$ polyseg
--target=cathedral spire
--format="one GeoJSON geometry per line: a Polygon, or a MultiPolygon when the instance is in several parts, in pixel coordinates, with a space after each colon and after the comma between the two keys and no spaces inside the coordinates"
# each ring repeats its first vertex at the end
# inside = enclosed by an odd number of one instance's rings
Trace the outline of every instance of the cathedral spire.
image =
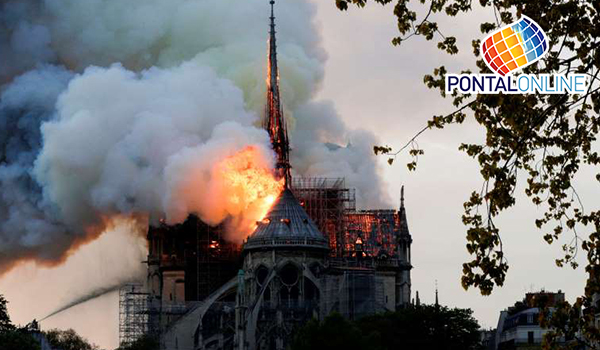
{"type": "Polygon", "coordinates": [[[435,282],[435,303],[436,309],[439,308],[438,290],[438,283],[436,279],[435,282]]]}
{"type": "Polygon", "coordinates": [[[268,86],[273,94],[273,97],[278,106],[276,106],[279,110],[279,98],[278,75],[277,55],[276,48],[276,34],[275,27],[274,6],[275,0],[270,0],[271,10],[270,22],[269,41],[269,73],[268,86]]]}
{"type": "Polygon", "coordinates": [[[400,234],[403,235],[407,235],[411,234],[409,232],[406,215],[406,210],[404,204],[404,188],[403,184],[401,188],[400,203],[399,213],[400,227],[400,234]]]}
{"type": "Polygon", "coordinates": [[[291,178],[290,171],[291,167],[289,161],[289,143],[287,129],[282,110],[278,82],[279,78],[276,47],[274,4],[274,0],[270,0],[271,9],[268,56],[267,100],[265,110],[264,128],[268,131],[273,149],[277,156],[276,168],[279,178],[283,178],[285,182],[285,186],[289,187],[291,178]]]}
{"type": "Polygon", "coordinates": [[[404,207],[404,185],[402,185],[401,188],[400,205],[400,209],[403,209],[404,207]]]}

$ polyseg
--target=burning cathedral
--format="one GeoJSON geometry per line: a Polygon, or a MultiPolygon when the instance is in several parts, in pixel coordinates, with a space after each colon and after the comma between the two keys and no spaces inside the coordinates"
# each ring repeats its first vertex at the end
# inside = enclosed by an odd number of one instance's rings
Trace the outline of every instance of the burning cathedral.
{"type": "Polygon", "coordinates": [[[350,320],[378,312],[392,311],[411,303],[411,237],[407,223],[403,192],[399,209],[357,210],[354,190],[345,186],[344,178],[309,178],[291,177],[289,138],[280,100],[273,5],[271,1],[268,61],[267,97],[263,122],[276,156],[276,176],[283,182],[283,188],[264,218],[256,224],[254,231],[240,245],[226,240],[224,224],[210,226],[192,214],[184,223],[173,225],[161,223],[148,229],[148,272],[146,285],[128,285],[120,290],[120,342],[129,343],[146,334],[157,336],[162,349],[198,350],[203,349],[283,349],[288,345],[295,330],[311,318],[322,319],[335,311],[350,320]]]}

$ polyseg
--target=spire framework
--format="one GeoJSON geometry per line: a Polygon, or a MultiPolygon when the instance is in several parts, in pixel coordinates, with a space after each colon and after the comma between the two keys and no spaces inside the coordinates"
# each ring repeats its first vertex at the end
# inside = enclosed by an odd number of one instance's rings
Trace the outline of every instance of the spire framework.
{"type": "Polygon", "coordinates": [[[400,205],[399,211],[400,225],[400,234],[403,235],[410,235],[407,222],[406,211],[404,201],[404,188],[403,184],[401,188],[400,205]]]}
{"type": "Polygon", "coordinates": [[[435,282],[435,304],[436,308],[439,307],[438,290],[438,283],[436,279],[435,282]]]}
{"type": "Polygon", "coordinates": [[[265,108],[264,128],[268,131],[273,149],[277,156],[276,170],[279,178],[285,179],[285,187],[289,187],[291,179],[289,156],[290,149],[287,128],[281,107],[280,95],[278,82],[279,80],[278,66],[277,62],[275,21],[274,10],[274,1],[270,0],[271,10],[268,55],[267,101],[265,108]]]}

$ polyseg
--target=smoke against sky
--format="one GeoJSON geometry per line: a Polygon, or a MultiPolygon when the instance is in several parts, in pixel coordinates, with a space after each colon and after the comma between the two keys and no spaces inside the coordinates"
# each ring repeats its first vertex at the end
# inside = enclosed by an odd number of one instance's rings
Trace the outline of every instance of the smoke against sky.
{"type": "MultiPolygon", "coordinates": [[[[165,217],[171,222],[181,221],[189,213],[198,213],[213,224],[221,220],[207,217],[206,207],[221,203],[203,203],[181,195],[180,184],[188,180],[180,163],[193,159],[184,157],[196,153],[195,161],[209,167],[210,162],[252,145],[261,150],[257,164],[272,166],[266,133],[258,128],[264,102],[268,4],[237,0],[152,0],[131,2],[79,0],[65,1],[5,1],[0,10],[2,32],[0,46],[8,54],[0,72],[2,83],[0,134],[12,135],[2,139],[3,161],[0,166],[0,181],[4,189],[0,202],[0,273],[5,272],[17,261],[28,258],[47,263],[59,261],[76,245],[96,236],[110,217],[117,215],[146,215],[152,218],[165,217]]],[[[314,20],[315,5],[305,2],[281,0],[277,7],[281,88],[292,139],[295,174],[317,176],[347,176],[349,186],[358,186],[359,205],[383,205],[387,199],[370,150],[376,137],[366,132],[348,130],[340,120],[331,104],[311,101],[323,78],[323,66],[326,58],[314,20]],[[344,147],[325,147],[326,142],[337,143],[344,147]]],[[[233,214],[226,209],[220,213],[233,214]]]]}
{"type": "MultiPolygon", "coordinates": [[[[250,203],[223,203],[217,199],[228,198],[227,186],[213,176],[219,161],[252,144],[257,168],[271,168],[273,161],[266,132],[257,127],[264,108],[268,3],[241,1],[189,1],[155,0],[130,2],[112,1],[4,1],[0,7],[0,133],[0,270],[2,290],[11,302],[11,311],[19,322],[27,322],[94,295],[97,291],[142,277],[143,241],[145,219],[164,217],[170,222],[182,221],[192,211],[213,224],[232,214],[241,225],[249,222],[241,214],[261,210],[250,203]],[[36,284],[51,285],[42,296],[19,292],[7,287],[14,284],[33,292],[36,284]],[[53,265],[62,262],[71,255],[62,267],[42,273],[25,261],[53,265]],[[77,248],[91,239],[97,239],[93,245],[77,248]],[[97,238],[107,222],[113,225],[97,238]],[[41,304],[30,308],[32,298],[41,304]],[[14,275],[8,271],[21,263],[14,275]],[[123,216],[134,215],[136,220],[126,220],[123,216]],[[107,272],[107,267],[119,267],[107,272]]],[[[298,152],[302,141],[348,143],[352,131],[345,128],[332,108],[323,111],[322,119],[327,123],[317,128],[318,117],[311,114],[305,123],[297,110],[306,109],[322,82],[325,57],[314,21],[315,4],[281,0],[277,10],[281,88],[292,139],[298,140],[298,152]],[[296,123],[299,135],[295,138],[296,123]]],[[[295,174],[350,176],[360,180],[357,162],[350,153],[339,158],[334,150],[317,146],[294,158],[295,174]],[[321,169],[307,169],[314,158],[322,162],[321,169]]],[[[359,192],[369,193],[370,203],[381,203],[381,182],[371,166],[373,178],[359,192]]],[[[68,316],[85,309],[83,305],[44,321],[48,326],[71,327],[68,316]]],[[[78,329],[112,345],[116,335],[114,327],[101,334],[91,329],[78,329]]],[[[111,325],[110,314],[93,316],[111,325]]],[[[365,152],[372,146],[364,142],[365,152]]]]}
{"type": "MultiPolygon", "coordinates": [[[[147,257],[146,240],[138,224],[132,221],[119,219],[115,226],[111,226],[94,242],[82,247],[69,256],[66,262],[57,268],[40,268],[31,263],[26,263],[19,266],[12,272],[5,275],[0,281],[0,291],[8,300],[9,313],[14,322],[24,324],[31,322],[34,318],[38,320],[75,301],[85,300],[97,291],[106,291],[108,287],[112,287],[138,280],[140,276],[144,276],[147,266],[143,262],[147,257]]],[[[55,315],[41,323],[44,329],[58,328],[63,329],[72,328],[106,350],[118,347],[118,293],[113,292],[85,304],[76,306],[62,313],[55,315]]]]}
{"type": "MultiPolygon", "coordinates": [[[[60,8],[67,1],[53,1],[53,14],[40,20],[38,7],[51,1],[3,1],[0,13],[0,76],[3,106],[9,102],[5,95],[12,86],[14,104],[20,116],[6,114],[4,107],[0,110],[0,148],[5,155],[5,134],[9,129],[15,140],[30,140],[41,128],[16,126],[21,114],[30,116],[26,125],[56,118],[52,94],[64,91],[69,80],[91,65],[107,68],[119,61],[130,73],[153,67],[169,69],[191,60],[212,68],[218,77],[228,79],[242,91],[247,112],[261,117],[264,97],[268,1],[160,1],[137,1],[131,2],[75,0],[60,8]],[[131,7],[147,6],[147,23],[139,24],[142,17],[110,12],[101,8],[112,2],[131,7]],[[107,50],[88,42],[88,36],[101,34],[124,48],[107,50]],[[16,76],[32,69],[28,77],[51,75],[58,79],[42,78],[16,89],[16,76]],[[21,48],[4,49],[11,43],[14,32],[2,28],[16,28],[23,22],[20,36],[28,36],[30,43],[14,39],[21,48]],[[40,108],[31,108],[25,101],[35,96],[52,98],[40,108]],[[115,28],[157,28],[162,23],[159,31],[129,31],[115,28]],[[47,70],[36,64],[47,61],[56,67],[47,70]],[[133,34],[148,35],[152,40],[144,41],[133,34]],[[60,46],[56,28],[63,26],[60,46]],[[247,14],[237,14],[231,3],[247,14]],[[25,34],[37,27],[37,36],[25,34]],[[19,55],[28,47],[32,55],[19,55]]],[[[369,149],[360,149],[366,159],[345,161],[324,145],[309,144],[315,151],[307,152],[304,140],[330,141],[343,146],[360,144],[352,136],[356,127],[370,130],[392,146],[404,145],[431,116],[450,112],[452,106],[422,84],[422,77],[443,63],[453,72],[472,67],[471,39],[478,34],[481,20],[494,21],[494,14],[484,11],[439,21],[444,31],[457,36],[461,53],[448,57],[430,43],[416,37],[395,48],[389,42],[398,32],[390,7],[371,6],[340,13],[333,1],[312,0],[310,5],[298,0],[278,0],[276,9],[281,81],[287,116],[296,118],[291,136],[293,171],[310,174],[338,174],[346,166],[348,179],[362,172],[378,172],[369,149]],[[319,129],[311,128],[311,117],[319,121],[319,129]]],[[[433,302],[436,279],[440,289],[440,302],[445,305],[472,308],[483,326],[494,327],[500,310],[523,297],[523,293],[543,288],[554,291],[562,289],[570,300],[581,292],[586,271],[555,268],[554,261],[561,254],[560,246],[545,247],[533,222],[540,212],[520,197],[515,208],[497,221],[504,233],[503,240],[511,266],[505,286],[484,298],[475,289],[465,293],[460,284],[461,265],[467,258],[462,220],[462,204],[481,184],[476,163],[457,150],[460,143],[484,137],[477,125],[467,125],[424,133],[418,141],[426,153],[415,172],[408,172],[404,165],[410,158],[399,158],[392,167],[384,166],[384,177],[389,184],[387,193],[397,196],[404,183],[408,218],[413,239],[413,291],[418,291],[423,302],[433,302]]],[[[6,293],[12,319],[23,324],[42,316],[102,285],[144,274],[144,240],[129,239],[128,232],[136,230],[126,225],[124,230],[106,232],[94,242],[76,251],[64,265],[54,269],[36,268],[29,262],[0,278],[0,292],[6,293]]],[[[20,151],[26,144],[13,148],[15,157],[0,166],[0,222],[4,223],[8,207],[13,212],[30,213],[28,225],[51,225],[58,229],[64,227],[55,208],[41,205],[41,189],[30,175],[42,141],[37,142],[31,152],[20,151]],[[19,207],[8,205],[19,200],[19,207]]],[[[118,346],[118,296],[114,293],[58,315],[41,324],[46,327],[73,328],[106,348],[118,346]],[[97,324],[111,325],[99,330],[97,324]]],[[[586,205],[597,205],[597,186],[590,183],[579,191],[586,205]]],[[[378,199],[378,179],[362,188],[364,197],[378,199]]],[[[8,254],[1,250],[9,236],[0,226],[0,259],[8,254]]],[[[19,239],[39,231],[12,231],[19,239]]],[[[45,250],[30,250],[39,257],[45,250]]]]}
{"type": "Polygon", "coordinates": [[[60,255],[53,254],[53,250],[66,251],[78,236],[77,232],[70,232],[65,223],[56,219],[56,206],[44,200],[41,185],[33,179],[31,172],[42,144],[40,125],[52,118],[54,106],[57,97],[66,87],[73,74],[63,68],[55,66],[44,66],[39,69],[28,72],[14,79],[11,85],[6,86],[0,97],[0,266],[0,275],[15,260],[24,258],[57,259],[60,255]],[[49,250],[44,248],[54,246],[49,250]]]}
{"type": "MultiPolygon", "coordinates": [[[[45,197],[53,203],[58,203],[67,224],[71,227],[85,227],[101,221],[101,217],[122,214],[148,214],[155,219],[165,217],[170,222],[181,222],[193,211],[215,224],[225,218],[214,219],[204,215],[210,208],[221,204],[202,195],[204,187],[211,187],[215,178],[205,177],[194,191],[177,191],[179,183],[208,170],[221,159],[239,151],[247,145],[259,144],[267,150],[268,140],[267,133],[253,126],[257,116],[246,111],[241,91],[228,80],[219,79],[210,68],[192,63],[186,63],[170,69],[153,68],[137,74],[116,65],[107,69],[94,67],[86,69],[82,75],[73,79],[57,103],[57,119],[42,125],[44,145],[37,159],[33,172],[38,183],[42,184],[45,197]],[[179,163],[201,163],[204,168],[194,173],[186,172],[179,163]],[[194,159],[189,157],[190,152],[203,154],[194,159]],[[195,194],[200,198],[189,198],[195,194]]],[[[264,167],[272,168],[271,154],[265,150],[261,155],[264,167]]],[[[221,198],[225,194],[216,192],[214,198],[221,198]]]]}

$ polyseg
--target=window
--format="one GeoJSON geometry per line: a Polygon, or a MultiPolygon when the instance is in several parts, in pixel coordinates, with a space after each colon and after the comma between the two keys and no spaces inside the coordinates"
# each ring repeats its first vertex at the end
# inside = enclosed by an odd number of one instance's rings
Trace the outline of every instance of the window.
{"type": "Polygon", "coordinates": [[[265,266],[262,265],[258,267],[256,271],[256,278],[259,285],[262,286],[264,283],[267,277],[268,277],[269,271],[265,266]]]}
{"type": "Polygon", "coordinates": [[[516,323],[520,325],[524,325],[528,324],[528,315],[526,314],[520,314],[518,318],[518,323],[516,323]]]}
{"type": "Polygon", "coordinates": [[[528,334],[528,344],[534,344],[534,333],[533,331],[529,331],[528,334]]]}
{"type": "Polygon", "coordinates": [[[295,266],[291,264],[287,264],[287,265],[283,267],[279,273],[279,275],[281,280],[285,285],[290,286],[294,285],[298,281],[299,275],[298,269],[295,266]]]}

